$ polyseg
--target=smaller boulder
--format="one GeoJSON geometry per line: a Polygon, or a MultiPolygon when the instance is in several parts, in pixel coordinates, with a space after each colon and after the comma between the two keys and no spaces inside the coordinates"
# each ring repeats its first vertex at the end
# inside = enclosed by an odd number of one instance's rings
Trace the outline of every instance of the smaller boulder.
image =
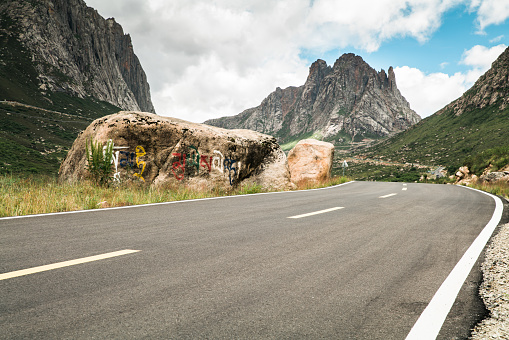
{"type": "Polygon", "coordinates": [[[464,167],[460,167],[456,173],[456,178],[457,176],[459,180],[463,179],[468,176],[470,172],[467,166],[462,166],[464,167]]]}
{"type": "Polygon", "coordinates": [[[486,174],[483,174],[480,179],[486,182],[492,182],[509,181],[509,174],[506,174],[506,172],[490,172],[486,174]]]}
{"type": "Polygon", "coordinates": [[[316,140],[314,139],[306,139],[298,142],[296,146],[288,153],[288,164],[290,172],[291,180],[293,183],[297,184],[305,182],[312,182],[319,183],[330,179],[332,169],[334,153],[334,145],[330,143],[316,140]]]}

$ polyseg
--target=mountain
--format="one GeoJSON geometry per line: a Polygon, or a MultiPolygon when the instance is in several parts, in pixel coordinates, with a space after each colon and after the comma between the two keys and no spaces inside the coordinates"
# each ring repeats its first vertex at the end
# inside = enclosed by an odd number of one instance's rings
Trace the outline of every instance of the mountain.
{"type": "MultiPolygon", "coordinates": [[[[123,33],[122,27],[111,18],[106,20],[98,14],[96,10],[87,6],[83,0],[4,0],[0,5],[0,17],[2,37],[6,47],[11,39],[10,44],[17,44],[31,60],[35,78],[29,80],[35,82],[41,95],[50,100],[47,94],[51,92],[61,92],[80,98],[91,96],[99,100],[104,101],[126,110],[138,110],[155,112],[150,97],[150,91],[146,76],[137,57],[134,53],[130,36],[123,33]]],[[[8,87],[1,86],[0,99],[17,98],[16,86],[8,87]]],[[[3,59],[8,56],[2,54],[3,59]]],[[[7,62],[3,60],[3,67],[7,62]]]]}
{"type": "Polygon", "coordinates": [[[56,175],[60,163],[80,131],[84,130],[94,119],[123,110],[136,110],[154,112],[150,96],[150,90],[145,73],[133,50],[131,39],[113,19],[105,19],[81,0],[1,0],[0,5],[0,146],[3,155],[0,159],[0,173],[40,173],[56,175]]]}
{"type": "Polygon", "coordinates": [[[283,143],[294,141],[312,136],[332,142],[338,145],[361,140],[365,137],[378,138],[406,129],[421,119],[410,107],[408,103],[398,90],[393,69],[389,67],[388,74],[383,70],[378,72],[372,68],[359,56],[352,54],[344,54],[330,67],[322,60],[318,60],[311,65],[308,77],[304,85],[299,87],[278,88],[262,101],[261,105],[246,110],[235,116],[209,120],[205,124],[228,128],[241,128],[254,130],[275,136],[283,143]]]}
{"type": "Polygon", "coordinates": [[[374,146],[363,153],[367,158],[379,158],[389,161],[416,163],[447,167],[451,172],[462,166],[466,158],[496,147],[509,146],[509,47],[493,62],[491,68],[476,81],[474,85],[459,98],[407,130],[374,146]]]}

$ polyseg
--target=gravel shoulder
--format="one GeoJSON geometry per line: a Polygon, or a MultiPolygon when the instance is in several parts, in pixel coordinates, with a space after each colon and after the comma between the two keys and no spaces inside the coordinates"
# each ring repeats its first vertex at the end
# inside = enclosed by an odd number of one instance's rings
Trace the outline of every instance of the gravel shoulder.
{"type": "Polygon", "coordinates": [[[501,226],[497,234],[493,238],[486,251],[484,262],[481,267],[483,274],[483,281],[480,287],[479,292],[486,306],[490,313],[489,317],[478,324],[475,328],[472,333],[471,339],[477,340],[482,339],[509,339],[509,222],[501,226]]]}

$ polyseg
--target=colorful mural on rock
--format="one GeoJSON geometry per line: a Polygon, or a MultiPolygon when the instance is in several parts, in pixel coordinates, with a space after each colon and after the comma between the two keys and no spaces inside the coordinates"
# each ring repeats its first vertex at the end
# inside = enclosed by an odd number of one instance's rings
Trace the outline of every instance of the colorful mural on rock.
{"type": "MultiPolygon", "coordinates": [[[[218,171],[228,177],[229,184],[233,186],[239,177],[241,162],[233,159],[227,158],[218,150],[214,150],[212,155],[201,155],[195,146],[188,146],[186,152],[175,152],[171,154],[173,158],[171,170],[175,180],[182,181],[186,176],[190,177],[197,176],[202,172],[207,172],[218,171]]],[[[145,157],[147,153],[142,145],[136,146],[135,151],[129,151],[130,146],[115,146],[113,141],[109,140],[113,145],[112,164],[114,168],[113,181],[121,183],[121,177],[120,169],[137,169],[133,176],[137,177],[145,183],[143,175],[147,166],[147,161],[145,157]]],[[[103,146],[103,152],[106,152],[106,146],[103,146]]]]}

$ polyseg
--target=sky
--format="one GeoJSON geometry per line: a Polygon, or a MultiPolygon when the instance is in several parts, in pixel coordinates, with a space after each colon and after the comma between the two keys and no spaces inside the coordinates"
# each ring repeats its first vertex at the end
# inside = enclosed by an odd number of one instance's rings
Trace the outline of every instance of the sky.
{"type": "Polygon", "coordinates": [[[105,18],[113,17],[132,38],[134,50],[146,72],[156,113],[199,123],[212,118],[234,115],[257,105],[277,87],[300,86],[305,83],[311,63],[321,58],[331,65],[344,53],[356,53],[377,71],[394,67],[397,86],[412,108],[424,119],[463,94],[490,66],[509,44],[509,0],[200,0],[85,0],[88,6],[95,8],[105,18]]]}

